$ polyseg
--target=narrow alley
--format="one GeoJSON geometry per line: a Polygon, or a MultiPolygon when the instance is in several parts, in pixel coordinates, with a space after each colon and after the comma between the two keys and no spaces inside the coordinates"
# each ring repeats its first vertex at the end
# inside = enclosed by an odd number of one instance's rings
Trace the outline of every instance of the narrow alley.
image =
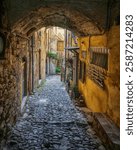
{"type": "Polygon", "coordinates": [[[0,150],[105,150],[120,150],[120,0],[29,0],[1,0],[0,3],[0,150]]]}
{"type": "Polygon", "coordinates": [[[14,128],[8,142],[9,150],[103,150],[103,146],[102,146],[101,142],[95,134],[95,133],[89,126],[86,121],[85,117],[76,109],[66,91],[63,83],[60,82],[60,76],[49,76],[43,86],[38,89],[33,96],[30,96],[26,108],[24,115],[19,119],[14,128]]]}

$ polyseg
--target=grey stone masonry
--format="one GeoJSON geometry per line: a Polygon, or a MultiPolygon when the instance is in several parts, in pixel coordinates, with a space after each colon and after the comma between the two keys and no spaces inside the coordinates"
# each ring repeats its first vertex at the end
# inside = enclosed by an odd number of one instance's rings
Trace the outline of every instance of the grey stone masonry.
{"type": "Polygon", "coordinates": [[[115,125],[113,121],[111,120],[110,119],[106,114],[102,113],[94,113],[93,116],[94,117],[93,121],[93,125],[94,129],[98,132],[97,133],[104,143],[105,143],[106,147],[107,150],[120,150],[120,132],[119,128],[115,125]]]}
{"type": "Polygon", "coordinates": [[[12,130],[7,142],[7,145],[5,149],[10,150],[105,150],[105,149],[100,140],[96,135],[94,131],[88,124],[86,119],[83,114],[78,111],[71,100],[65,89],[64,84],[60,81],[60,77],[55,75],[56,76],[49,76],[43,86],[38,88],[34,95],[30,96],[28,102],[27,100],[26,108],[22,117],[18,120],[16,124],[12,130]]]}

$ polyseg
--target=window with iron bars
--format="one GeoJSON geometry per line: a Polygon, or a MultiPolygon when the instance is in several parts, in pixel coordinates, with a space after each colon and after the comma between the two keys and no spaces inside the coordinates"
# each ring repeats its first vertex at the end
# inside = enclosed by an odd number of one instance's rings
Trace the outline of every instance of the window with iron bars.
{"type": "Polygon", "coordinates": [[[92,80],[98,85],[103,88],[104,88],[104,82],[108,68],[108,49],[107,49],[103,47],[93,47],[91,48],[90,49],[90,63],[88,67],[88,75],[91,79],[92,80]]]}

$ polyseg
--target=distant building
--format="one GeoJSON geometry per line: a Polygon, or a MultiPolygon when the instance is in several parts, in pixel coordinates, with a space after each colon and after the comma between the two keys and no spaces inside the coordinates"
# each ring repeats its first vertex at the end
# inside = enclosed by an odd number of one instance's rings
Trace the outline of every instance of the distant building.
{"type": "Polygon", "coordinates": [[[64,34],[65,30],[63,28],[57,27],[51,27],[46,30],[47,38],[47,45],[46,50],[47,54],[46,67],[46,71],[47,75],[56,74],[57,70],[57,69],[61,69],[61,63],[62,59],[64,56],[64,34]]]}

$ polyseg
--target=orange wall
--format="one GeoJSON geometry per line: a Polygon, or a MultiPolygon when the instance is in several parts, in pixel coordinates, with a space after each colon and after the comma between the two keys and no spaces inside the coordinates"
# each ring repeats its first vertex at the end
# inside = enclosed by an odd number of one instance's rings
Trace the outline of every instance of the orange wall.
{"type": "MultiPolygon", "coordinates": [[[[108,33],[104,34],[105,35],[86,37],[78,39],[80,44],[83,40],[85,45],[87,53],[88,53],[87,58],[85,61],[88,66],[89,58],[89,50],[88,52],[89,47],[107,47],[109,50],[109,63],[108,70],[107,72],[108,76],[105,81],[105,89],[100,88],[97,84],[95,84],[87,75],[85,83],[82,83],[79,79],[79,89],[83,95],[85,99],[87,106],[88,107],[94,112],[102,112],[107,113],[114,122],[119,126],[120,122],[120,111],[119,107],[120,99],[120,91],[119,87],[120,81],[119,82],[120,68],[119,56],[120,52],[120,46],[119,40],[120,40],[119,36],[120,30],[119,26],[113,26],[108,33]]],[[[83,50],[81,43],[80,45],[80,51],[83,50]]],[[[81,58],[81,54],[80,57],[81,61],[82,60],[81,58]]]]}

